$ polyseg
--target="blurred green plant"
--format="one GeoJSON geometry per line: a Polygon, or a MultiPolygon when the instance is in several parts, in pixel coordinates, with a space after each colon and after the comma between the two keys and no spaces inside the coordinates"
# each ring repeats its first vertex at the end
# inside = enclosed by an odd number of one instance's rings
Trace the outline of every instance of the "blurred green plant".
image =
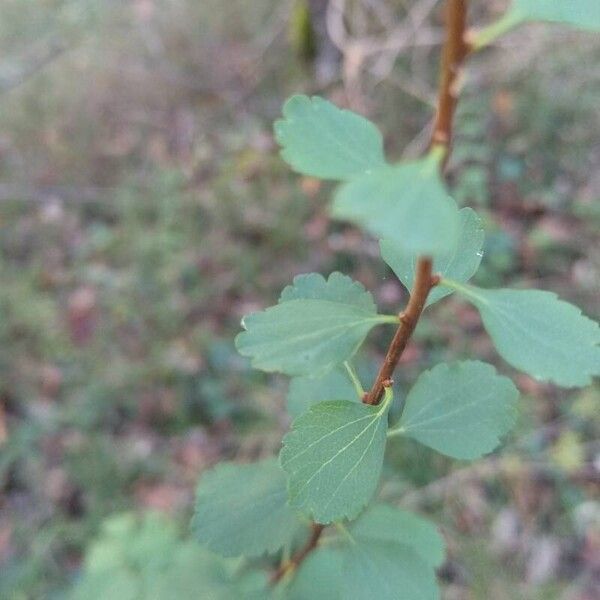
{"type": "Polygon", "coordinates": [[[233,598],[263,599],[266,582],[261,572],[247,571],[240,560],[226,560],[211,554],[191,541],[183,541],[172,523],[163,515],[148,513],[141,518],[129,513],[112,516],[104,523],[99,537],[87,550],[81,575],[68,597],[74,600],[87,600],[93,598],[113,598],[121,600],[136,600],[141,599],[165,600],[176,597],[183,600],[197,598],[199,593],[212,600],[229,600],[233,598]]]}

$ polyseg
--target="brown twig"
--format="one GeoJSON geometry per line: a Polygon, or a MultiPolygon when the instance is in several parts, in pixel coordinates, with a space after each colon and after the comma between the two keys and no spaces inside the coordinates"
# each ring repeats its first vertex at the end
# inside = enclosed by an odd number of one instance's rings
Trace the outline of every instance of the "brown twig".
{"type": "MultiPolygon", "coordinates": [[[[446,25],[447,37],[444,44],[438,101],[438,106],[431,143],[449,148],[452,136],[452,125],[458,94],[457,80],[462,64],[471,49],[465,41],[467,0],[447,0],[446,11],[446,25]]],[[[424,308],[430,291],[439,281],[439,277],[432,273],[432,258],[424,256],[417,260],[415,280],[409,301],[404,312],[399,315],[400,324],[392,340],[381,368],[371,389],[362,399],[365,404],[375,405],[379,402],[385,387],[391,385],[394,371],[412,335],[424,308]]],[[[271,577],[271,583],[277,583],[289,572],[298,568],[309,553],[317,546],[325,525],[312,523],[312,532],[305,545],[288,561],[282,564],[271,577]]]]}
{"type": "Polygon", "coordinates": [[[325,528],[325,525],[314,523],[311,524],[311,534],[305,545],[288,561],[282,564],[273,574],[271,578],[271,584],[275,584],[279,581],[289,572],[296,569],[303,561],[310,552],[315,549],[322,533],[325,528]]]}
{"type": "Polygon", "coordinates": [[[446,7],[446,25],[447,35],[442,54],[441,73],[438,100],[438,106],[432,138],[432,145],[449,146],[452,138],[452,123],[459,92],[459,76],[461,67],[470,49],[465,40],[467,5],[467,0],[447,0],[446,7]]]}
{"type": "MultiPolygon", "coordinates": [[[[465,40],[467,4],[467,0],[446,0],[446,28],[447,34],[442,53],[442,60],[437,112],[430,145],[441,145],[449,148],[452,136],[452,126],[459,90],[457,84],[461,67],[470,50],[465,40]]],[[[383,382],[391,378],[421,315],[431,288],[438,283],[438,279],[432,275],[432,262],[430,258],[420,257],[417,263],[415,282],[407,308],[400,316],[401,323],[392,341],[372,389],[365,396],[362,402],[373,405],[379,403],[383,390],[383,382]]]]}
{"type": "Polygon", "coordinates": [[[432,274],[432,259],[423,257],[418,260],[414,285],[408,304],[404,312],[400,314],[400,324],[388,349],[386,356],[371,390],[365,396],[362,402],[372,405],[377,404],[382,396],[385,382],[391,379],[394,371],[414,330],[424,308],[430,289],[439,281],[432,274]]]}

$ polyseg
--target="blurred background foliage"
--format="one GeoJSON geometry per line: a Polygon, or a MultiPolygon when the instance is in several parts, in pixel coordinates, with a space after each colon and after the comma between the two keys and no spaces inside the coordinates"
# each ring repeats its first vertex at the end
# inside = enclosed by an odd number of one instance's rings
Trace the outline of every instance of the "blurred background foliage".
{"type": "MultiPolygon", "coordinates": [[[[369,116],[382,127],[391,156],[417,156],[426,146],[436,88],[441,19],[440,4],[432,0],[201,0],[2,0],[0,12],[0,599],[57,598],[78,577],[86,547],[90,557],[120,526],[135,527],[131,512],[158,511],[168,516],[149,516],[161,540],[176,544],[175,528],[186,531],[195,484],[203,470],[223,459],[250,460],[276,452],[289,420],[283,408],[287,382],[252,371],[232,346],[241,315],[273,303],[281,289],[299,272],[345,270],[372,290],[383,308],[396,311],[406,300],[405,292],[379,259],[376,243],[327,218],[329,187],[291,173],[278,157],[270,130],[284,99],[293,92],[318,93],[369,116]]],[[[449,545],[449,558],[441,573],[446,599],[545,599],[592,600],[600,596],[600,387],[570,392],[534,382],[499,362],[473,311],[452,298],[426,315],[396,378],[400,397],[419,371],[440,359],[479,356],[515,377],[523,394],[521,423],[501,453],[473,466],[452,462],[410,442],[397,441],[390,451],[383,497],[424,512],[439,521],[449,545]]],[[[600,112],[599,38],[548,25],[520,30],[469,63],[448,177],[459,202],[475,206],[485,218],[487,235],[484,261],[476,280],[482,285],[529,284],[555,291],[597,319],[600,315],[600,112]]],[[[365,374],[372,373],[387,340],[379,334],[359,359],[365,374]]],[[[483,23],[500,13],[506,2],[472,2],[472,22],[483,23]]],[[[202,553],[181,540],[182,562],[202,553]]],[[[156,555],[163,542],[152,541],[146,550],[156,555]]]]}

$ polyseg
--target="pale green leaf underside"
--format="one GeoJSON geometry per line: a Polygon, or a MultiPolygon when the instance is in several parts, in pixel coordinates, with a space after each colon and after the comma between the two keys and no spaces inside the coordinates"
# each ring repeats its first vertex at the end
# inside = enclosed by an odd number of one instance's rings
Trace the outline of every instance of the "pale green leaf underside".
{"type": "Polygon", "coordinates": [[[535,290],[515,290],[507,289],[487,290],[466,285],[458,285],[457,290],[478,308],[485,327],[500,354],[509,364],[539,380],[550,381],[565,387],[581,387],[589,384],[593,376],[600,375],[600,325],[581,314],[580,308],[559,299],[554,293],[535,290]]]}
{"type": "Polygon", "coordinates": [[[409,253],[426,254],[450,252],[455,244],[459,228],[458,210],[455,203],[448,195],[438,172],[438,163],[431,156],[421,160],[383,167],[369,174],[364,175],[341,186],[335,195],[331,214],[336,218],[349,221],[363,228],[376,237],[385,238],[391,243],[409,253]]]}
{"type": "Polygon", "coordinates": [[[290,98],[283,107],[283,119],[276,121],[274,128],[276,139],[282,148],[281,156],[296,172],[324,179],[345,180],[385,164],[382,135],[375,125],[363,117],[350,111],[341,109],[321,98],[298,95],[290,98]]]}
{"type": "Polygon", "coordinates": [[[349,278],[338,273],[333,273],[326,282],[321,276],[315,274],[296,278],[294,286],[284,290],[279,304],[244,318],[242,324],[246,330],[236,337],[236,346],[241,355],[252,357],[252,366],[265,371],[279,371],[293,376],[298,375],[320,376],[350,358],[362,343],[370,330],[377,324],[390,322],[390,317],[378,316],[370,294],[349,278]]]}
{"type": "Polygon", "coordinates": [[[509,14],[516,22],[527,21],[542,21],[566,24],[589,30],[600,30],[600,2],[596,0],[514,0],[509,14]]]}
{"type": "Polygon", "coordinates": [[[333,548],[320,548],[310,554],[303,563],[285,595],[286,600],[374,600],[436,600],[440,597],[432,564],[427,563],[408,546],[390,540],[358,538],[352,542],[333,548]]]}
{"type": "Polygon", "coordinates": [[[361,540],[343,549],[344,561],[343,571],[344,591],[342,598],[356,600],[436,600],[440,598],[434,569],[423,561],[417,553],[407,546],[389,541],[361,540]]]}
{"type": "Polygon", "coordinates": [[[372,497],[379,481],[386,441],[388,402],[373,406],[345,401],[329,401],[316,404],[293,422],[292,429],[284,438],[279,460],[288,478],[288,490],[290,505],[308,514],[318,523],[328,523],[338,520],[355,518],[372,497]]]}
{"type": "Polygon", "coordinates": [[[201,477],[196,494],[195,513],[192,522],[192,529],[196,539],[213,551],[227,557],[240,556],[256,556],[277,551],[291,540],[302,524],[295,512],[288,506],[285,476],[275,458],[245,465],[221,464],[201,477]]]}
{"type": "Polygon", "coordinates": [[[343,582],[342,577],[343,554],[337,549],[321,547],[310,553],[303,563],[291,582],[284,596],[285,600],[343,600],[342,593],[343,582]]]}
{"type": "Polygon", "coordinates": [[[498,375],[491,365],[476,361],[466,361],[449,364],[440,364],[420,376],[408,395],[403,413],[399,424],[398,431],[446,455],[460,459],[474,459],[492,451],[500,444],[501,437],[507,433],[514,424],[517,416],[518,391],[509,379],[498,375]]]}
{"type": "Polygon", "coordinates": [[[368,508],[352,525],[350,529],[352,536],[360,540],[370,540],[386,542],[393,542],[411,547],[421,558],[424,562],[435,568],[441,566],[445,559],[445,543],[436,526],[428,520],[413,513],[385,504],[377,504],[368,508]]]}
{"type": "MultiPolygon", "coordinates": [[[[445,277],[460,282],[467,282],[475,273],[480,265],[483,254],[484,232],[480,219],[476,212],[470,208],[464,208],[459,211],[460,224],[459,231],[452,249],[446,252],[436,253],[433,257],[433,272],[441,274],[445,277]]],[[[380,243],[380,247],[383,260],[389,265],[407,290],[411,291],[414,283],[418,254],[408,252],[391,240],[384,237],[380,243]]],[[[442,286],[436,286],[431,291],[428,297],[426,307],[454,292],[453,290],[442,286]]]]}
{"type": "Polygon", "coordinates": [[[359,402],[356,391],[347,374],[341,368],[337,368],[318,378],[302,377],[296,377],[291,380],[287,396],[287,411],[294,418],[305,412],[313,405],[323,401],[334,399],[341,399],[359,402]]]}

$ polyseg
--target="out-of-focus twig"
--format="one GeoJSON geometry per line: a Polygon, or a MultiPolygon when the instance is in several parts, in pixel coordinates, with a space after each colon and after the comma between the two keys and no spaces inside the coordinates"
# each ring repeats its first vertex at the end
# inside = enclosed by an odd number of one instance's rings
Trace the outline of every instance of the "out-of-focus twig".
{"type": "Polygon", "coordinates": [[[59,58],[74,46],[73,42],[68,41],[61,37],[55,36],[46,44],[42,47],[34,48],[30,56],[23,60],[21,67],[8,69],[5,63],[4,68],[0,68],[0,94],[6,93],[20,86],[30,79],[47,66],[59,58]]]}
{"type": "Polygon", "coordinates": [[[85,204],[90,203],[104,202],[108,200],[114,190],[108,188],[65,186],[44,186],[38,187],[29,185],[11,184],[0,184],[0,202],[17,201],[35,203],[42,203],[52,199],[59,199],[68,202],[85,204]]]}
{"type": "MultiPolygon", "coordinates": [[[[490,457],[481,461],[450,473],[444,477],[438,479],[427,485],[404,494],[400,500],[400,504],[407,507],[415,507],[424,503],[440,500],[453,491],[464,489],[466,483],[477,481],[486,481],[492,478],[501,477],[514,477],[519,475],[536,473],[551,476],[564,476],[565,472],[556,465],[546,460],[530,460],[524,457],[520,463],[515,461],[514,457],[502,458],[490,457]]],[[[572,480],[583,481],[598,484],[598,472],[593,463],[584,463],[579,470],[567,474],[572,480]]],[[[594,449],[594,443],[583,445],[587,449],[594,449]]]]}
{"type": "Polygon", "coordinates": [[[0,400],[0,445],[1,447],[8,438],[8,429],[6,421],[6,416],[3,402],[0,400]]]}
{"type": "MultiPolygon", "coordinates": [[[[345,0],[331,0],[327,14],[327,25],[328,35],[343,55],[342,75],[347,95],[351,104],[362,105],[362,74],[366,72],[374,77],[374,84],[388,79],[401,53],[413,48],[438,46],[442,41],[442,34],[440,30],[422,25],[439,0],[421,0],[411,7],[399,25],[381,35],[369,35],[351,36],[346,27],[345,20],[347,7],[345,0]]],[[[426,88],[423,82],[414,78],[410,73],[401,79],[396,79],[394,85],[406,93],[430,104],[434,93],[426,88]]],[[[367,3],[370,7],[375,0],[367,3]]]]}

